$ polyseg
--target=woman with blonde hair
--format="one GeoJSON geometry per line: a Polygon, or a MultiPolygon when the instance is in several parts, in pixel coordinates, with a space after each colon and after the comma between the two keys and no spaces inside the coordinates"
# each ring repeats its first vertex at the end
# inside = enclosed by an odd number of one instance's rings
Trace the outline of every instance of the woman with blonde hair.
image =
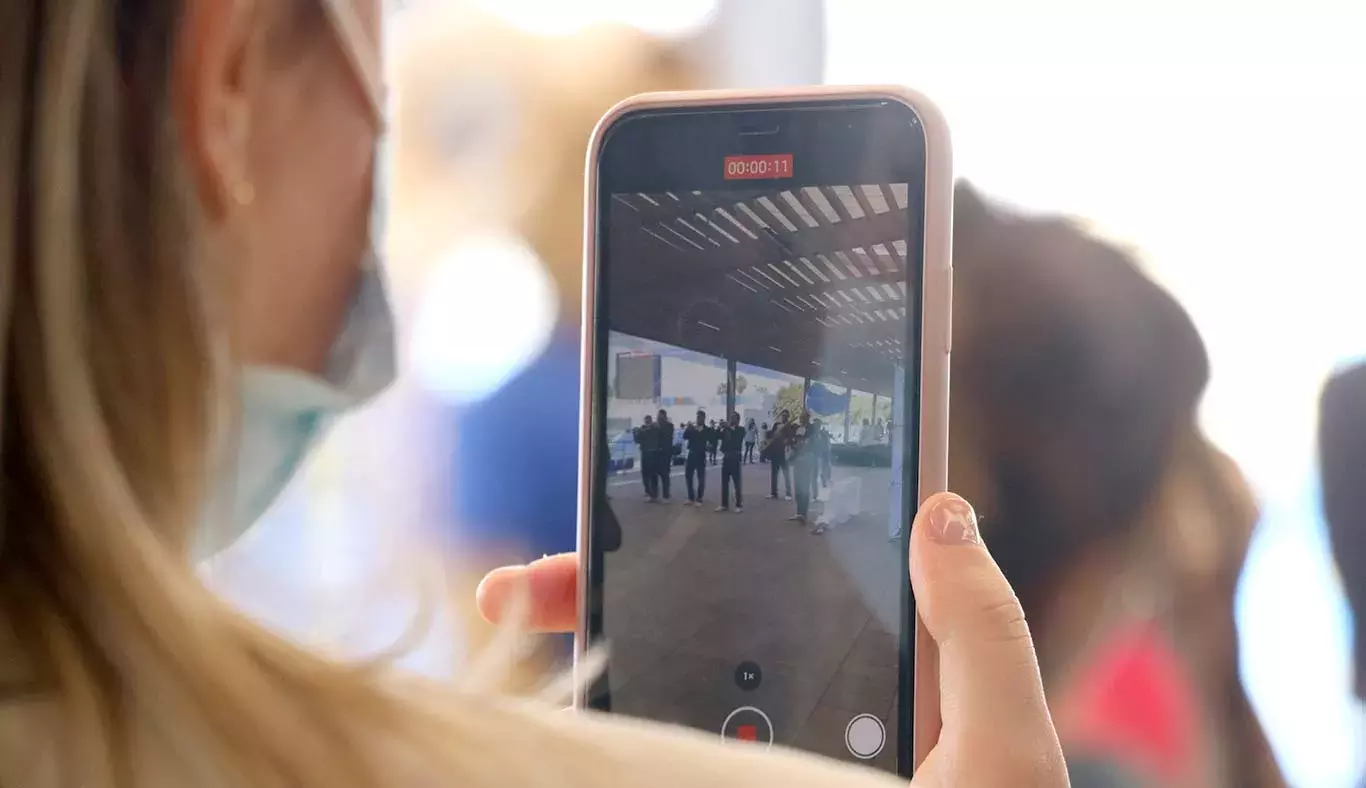
{"type": "MultiPolygon", "coordinates": [[[[257,788],[374,788],[432,786],[868,786],[896,784],[886,776],[793,753],[761,753],[698,734],[627,720],[561,713],[543,706],[421,682],[377,661],[349,665],[308,651],[260,628],[209,592],[192,569],[193,560],[229,543],[270,503],[329,422],[382,388],[394,372],[390,319],[374,249],[382,198],[372,187],[383,124],[378,0],[6,0],[0,7],[0,325],[4,331],[0,503],[0,785],[21,788],[239,786],[257,788]]],[[[979,539],[974,515],[961,498],[933,497],[914,523],[912,578],[926,623],[941,646],[944,733],[917,782],[940,786],[1065,786],[1067,781],[1019,604],[979,539]]],[[[559,627],[573,606],[556,581],[570,565],[502,570],[485,585],[484,604],[496,613],[511,584],[530,580],[537,623],[559,627]]]]}

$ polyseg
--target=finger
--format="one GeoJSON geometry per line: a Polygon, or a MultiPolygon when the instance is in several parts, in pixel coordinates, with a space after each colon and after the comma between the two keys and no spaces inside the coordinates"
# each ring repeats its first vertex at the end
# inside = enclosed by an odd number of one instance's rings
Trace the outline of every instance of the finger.
{"type": "Polygon", "coordinates": [[[1046,706],[1034,647],[1017,598],[982,542],[975,514],[969,503],[949,492],[932,496],[921,509],[913,526],[910,557],[911,579],[920,616],[939,648],[941,703],[944,730],[940,743],[975,740],[971,747],[1013,751],[1021,746],[1056,750],[1056,737],[1046,706]]]}
{"type": "Polygon", "coordinates": [[[577,621],[577,595],[578,560],[576,554],[566,553],[542,558],[527,565],[502,567],[491,572],[482,580],[476,592],[477,605],[481,615],[491,623],[499,623],[513,596],[518,593],[528,593],[530,597],[530,611],[527,625],[531,630],[549,632],[573,632],[577,621]]]}

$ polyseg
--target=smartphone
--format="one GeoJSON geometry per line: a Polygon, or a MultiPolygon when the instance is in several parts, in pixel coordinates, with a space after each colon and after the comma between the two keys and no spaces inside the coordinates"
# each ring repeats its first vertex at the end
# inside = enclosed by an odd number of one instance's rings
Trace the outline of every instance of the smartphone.
{"type": "Polygon", "coordinates": [[[946,124],[928,99],[902,88],[821,88],[776,92],[688,92],[637,96],[611,109],[592,135],[587,172],[585,314],[579,533],[582,561],[578,655],[605,643],[609,667],[581,690],[579,706],[695,727],[739,746],[786,745],[910,776],[938,735],[939,719],[935,653],[917,618],[908,580],[908,525],[918,502],[946,485],[951,282],[951,156],[946,124]]]}

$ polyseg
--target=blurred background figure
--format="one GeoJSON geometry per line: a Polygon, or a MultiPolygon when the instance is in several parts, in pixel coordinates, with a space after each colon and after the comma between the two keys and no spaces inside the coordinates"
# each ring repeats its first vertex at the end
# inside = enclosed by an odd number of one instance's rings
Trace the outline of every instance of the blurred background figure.
{"type": "MultiPolygon", "coordinates": [[[[485,566],[574,549],[577,476],[584,161],[589,134],[610,106],[635,93],[725,85],[729,71],[748,69],[751,59],[729,66],[724,53],[759,54],[751,45],[738,48],[726,36],[728,7],[685,1],[667,11],[638,9],[603,18],[567,7],[517,14],[516,4],[419,3],[409,11],[398,48],[400,99],[397,119],[399,159],[396,166],[395,259],[405,264],[402,289],[412,308],[411,369],[430,406],[428,444],[444,445],[450,453],[448,485],[430,492],[442,499],[446,516],[433,523],[462,556],[476,554],[485,566]]],[[[811,31],[822,30],[818,3],[786,3],[783,12],[798,32],[804,16],[811,31]]],[[[804,78],[790,74],[791,81],[812,81],[820,73],[818,54],[804,78]]],[[[787,58],[762,58],[770,68],[787,58]]]]}
{"type": "Polygon", "coordinates": [[[1236,673],[1235,588],[1258,512],[1249,489],[1234,465],[1206,441],[1196,424],[1196,409],[1209,375],[1204,347],[1189,318],[1172,297],[1143,276],[1129,256],[1061,218],[1028,218],[986,204],[969,186],[958,187],[955,202],[955,352],[951,412],[950,485],[981,501],[984,537],[1021,598],[1035,634],[1049,696],[1079,786],[1092,785],[1091,769],[1127,776],[1119,784],[1178,786],[1278,786],[1284,784],[1236,673]]]}
{"type": "MultiPolygon", "coordinates": [[[[941,1],[897,5],[876,0],[679,0],[673,3],[410,0],[395,6],[390,47],[396,89],[390,273],[400,313],[406,374],[398,388],[338,432],[254,535],[208,568],[219,587],[255,614],[301,634],[363,652],[391,641],[417,611],[412,580],[396,560],[414,540],[436,536],[470,571],[574,547],[583,162],[590,128],[615,101],[642,90],[835,82],[909,83],[937,99],[954,129],[956,170],[1000,204],[961,189],[955,245],[959,279],[954,383],[953,482],[983,509],[985,533],[1025,599],[1077,774],[1075,784],[1354,787],[1361,781],[1366,729],[1353,688],[1352,625],[1320,512],[1316,436],[1340,432],[1316,423],[1321,386],[1333,371],[1366,358],[1359,297],[1366,284],[1359,184],[1366,180],[1365,9],[1323,2],[1177,11],[1121,0],[1089,14],[1055,0],[1035,0],[1008,15],[941,1]],[[386,590],[359,602],[345,590],[361,586],[386,590]]],[[[411,661],[440,674],[489,634],[447,612],[411,661]]],[[[874,407],[850,423],[828,421],[841,442],[885,443],[874,407]]],[[[1336,519],[1329,479],[1359,479],[1361,464],[1327,467],[1323,510],[1336,519]]],[[[464,573],[446,576],[452,598],[469,599],[464,573]]],[[[1339,543],[1338,561],[1352,590],[1346,549],[1339,543]]]]}
{"type": "Polygon", "coordinates": [[[1353,687],[1357,701],[1366,701],[1366,363],[1340,371],[1326,385],[1321,399],[1318,441],[1323,514],[1328,526],[1334,556],[1354,620],[1352,632],[1353,660],[1353,687]]]}
{"type": "Polygon", "coordinates": [[[411,318],[410,368],[429,405],[428,441],[450,453],[447,483],[429,492],[442,499],[444,536],[490,560],[524,560],[574,548],[574,502],[576,498],[583,167],[588,136],[600,116],[618,100],[640,91],[685,88],[703,84],[680,50],[683,44],[619,24],[598,24],[561,36],[528,31],[473,4],[417,4],[401,27],[405,34],[396,54],[401,90],[396,122],[399,138],[396,180],[395,259],[403,266],[401,290],[411,318]]]}

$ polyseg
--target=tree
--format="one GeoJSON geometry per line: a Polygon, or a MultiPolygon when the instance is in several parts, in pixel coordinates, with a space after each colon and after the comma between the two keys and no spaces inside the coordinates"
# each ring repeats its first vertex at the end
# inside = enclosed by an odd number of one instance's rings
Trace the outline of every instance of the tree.
{"type": "MultiPolygon", "coordinates": [[[[747,380],[744,375],[737,374],[735,381],[735,393],[738,398],[741,395],[746,391],[748,384],[747,380]]],[[[717,385],[716,395],[723,397],[726,395],[726,383],[723,382],[717,385]]]]}
{"type": "Polygon", "coordinates": [[[804,385],[799,382],[786,385],[778,391],[771,414],[775,419],[784,410],[788,410],[794,420],[799,417],[804,408],[804,385]]]}

